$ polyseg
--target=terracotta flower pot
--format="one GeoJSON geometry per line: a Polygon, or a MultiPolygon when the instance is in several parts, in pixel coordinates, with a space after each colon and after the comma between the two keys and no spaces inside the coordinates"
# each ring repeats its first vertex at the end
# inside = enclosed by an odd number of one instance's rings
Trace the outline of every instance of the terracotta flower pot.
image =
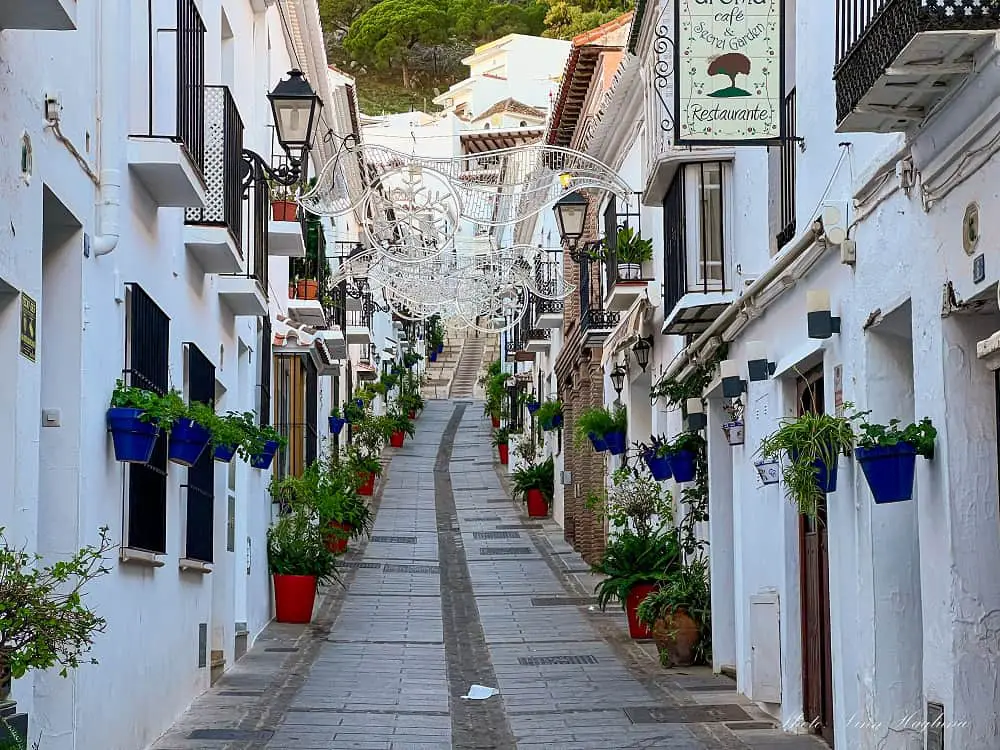
{"type": "Polygon", "coordinates": [[[292,222],[296,221],[297,216],[297,204],[293,201],[279,200],[275,200],[271,202],[272,212],[272,217],[274,221],[285,221],[292,222]]]}
{"type": "Polygon", "coordinates": [[[328,550],[335,554],[341,554],[346,551],[353,528],[350,524],[332,521],[327,525],[331,530],[335,529],[346,533],[346,536],[335,533],[329,533],[326,535],[325,542],[328,550]]]}
{"type": "Polygon", "coordinates": [[[296,285],[296,299],[305,300],[318,300],[318,282],[315,280],[310,280],[299,280],[296,285]]]}
{"type": "Polygon", "coordinates": [[[402,431],[398,431],[391,434],[390,439],[390,443],[391,447],[396,448],[400,448],[403,446],[405,438],[405,433],[402,431]]]}
{"type": "Polygon", "coordinates": [[[527,490],[527,502],[528,516],[534,518],[546,517],[548,514],[548,506],[541,490],[535,489],[527,490]]]}
{"type": "Polygon", "coordinates": [[[358,493],[363,496],[372,496],[373,494],[375,481],[375,472],[359,472],[359,480],[361,483],[358,489],[358,493]]]}
{"type": "Polygon", "coordinates": [[[668,654],[670,666],[685,667],[693,665],[696,660],[696,649],[700,640],[700,630],[697,622],[683,609],[678,609],[673,614],[657,620],[653,629],[653,637],[659,650],[668,654]]]}
{"type": "Polygon", "coordinates": [[[501,423],[499,417],[491,417],[491,419],[492,427],[495,429],[499,428],[501,423]]]}
{"type": "Polygon", "coordinates": [[[651,629],[639,621],[637,614],[638,607],[648,594],[656,589],[656,584],[636,584],[629,592],[626,599],[625,608],[628,624],[630,637],[636,640],[647,640],[653,637],[651,629]]]}
{"type": "Polygon", "coordinates": [[[497,446],[500,463],[503,465],[508,465],[509,461],[509,444],[502,444],[497,446]]]}
{"type": "Polygon", "coordinates": [[[276,621],[282,623],[295,623],[302,624],[310,622],[315,601],[317,581],[315,576],[284,575],[273,574],[274,585],[276,621]]]}

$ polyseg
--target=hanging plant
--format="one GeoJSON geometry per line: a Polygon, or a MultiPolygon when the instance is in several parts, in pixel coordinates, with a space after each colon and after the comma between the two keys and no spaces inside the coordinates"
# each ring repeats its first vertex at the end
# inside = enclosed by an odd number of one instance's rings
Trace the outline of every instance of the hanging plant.
{"type": "Polygon", "coordinates": [[[574,420],[574,434],[576,443],[579,447],[589,440],[596,452],[600,453],[608,450],[606,436],[617,429],[614,417],[608,409],[601,407],[585,409],[574,420]]]}
{"type": "Polygon", "coordinates": [[[723,409],[727,412],[728,420],[722,427],[727,439],[728,444],[731,446],[743,445],[745,441],[745,424],[743,419],[744,407],[740,399],[734,399],[728,402],[723,402],[723,409]]]}
{"type": "Polygon", "coordinates": [[[856,415],[861,420],[855,453],[877,504],[906,501],[912,499],[916,456],[933,459],[937,432],[928,417],[917,423],[912,423],[902,429],[898,428],[902,421],[895,418],[887,425],[869,423],[865,420],[870,411],[856,415]]]}
{"type": "Polygon", "coordinates": [[[536,414],[536,418],[544,431],[550,431],[561,428],[563,424],[563,406],[560,400],[551,400],[543,403],[540,407],[536,414]]]}
{"type": "Polygon", "coordinates": [[[674,480],[680,483],[694,481],[697,474],[697,465],[699,457],[704,454],[705,440],[701,435],[695,432],[683,432],[672,441],[662,443],[658,449],[658,455],[667,458],[674,480]]]}
{"type": "Polygon", "coordinates": [[[655,399],[665,399],[667,408],[685,408],[688,398],[701,398],[705,390],[715,378],[720,364],[728,355],[728,345],[723,343],[708,360],[696,365],[688,376],[682,380],[675,378],[665,378],[655,384],[651,390],[651,397],[655,399]]]}

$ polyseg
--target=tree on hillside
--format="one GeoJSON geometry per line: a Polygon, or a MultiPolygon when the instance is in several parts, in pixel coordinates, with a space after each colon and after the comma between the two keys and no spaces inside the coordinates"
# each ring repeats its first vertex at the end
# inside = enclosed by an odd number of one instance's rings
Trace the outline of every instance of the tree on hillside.
{"type": "Polygon", "coordinates": [[[534,0],[496,3],[489,0],[452,0],[449,10],[452,18],[454,35],[461,40],[479,44],[513,33],[532,35],[539,35],[545,30],[544,19],[548,8],[544,3],[534,0]]]}
{"type": "Polygon", "coordinates": [[[319,8],[321,20],[324,31],[328,33],[336,31],[346,33],[354,21],[367,10],[380,0],[319,0],[319,8]]]}
{"type": "Polygon", "coordinates": [[[402,69],[403,88],[410,88],[409,56],[416,44],[433,45],[445,43],[450,35],[450,18],[445,0],[382,0],[366,10],[352,23],[343,43],[345,49],[357,59],[384,68],[389,67],[394,60],[398,60],[402,69]]]}
{"type": "Polygon", "coordinates": [[[544,20],[546,29],[543,35],[550,38],[569,39],[613,20],[633,7],[633,0],[545,0],[549,8],[544,20]]]}

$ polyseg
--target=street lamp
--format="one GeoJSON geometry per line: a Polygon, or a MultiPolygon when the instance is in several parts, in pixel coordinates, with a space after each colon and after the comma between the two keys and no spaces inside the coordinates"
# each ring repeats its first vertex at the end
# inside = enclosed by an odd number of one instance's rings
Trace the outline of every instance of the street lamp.
{"type": "Polygon", "coordinates": [[[571,258],[579,264],[587,255],[578,251],[577,246],[585,231],[586,221],[589,209],[589,202],[585,196],[578,192],[574,192],[565,196],[557,202],[553,208],[562,242],[569,244],[571,258]]]}
{"type": "Polygon", "coordinates": [[[644,373],[649,363],[650,353],[652,346],[652,337],[640,338],[634,345],[632,349],[638,364],[644,373]]]}
{"type": "Polygon", "coordinates": [[[244,150],[242,155],[246,174],[243,185],[245,191],[254,183],[259,184],[268,180],[282,186],[292,186],[301,179],[303,166],[312,147],[323,102],[310,85],[301,70],[296,69],[289,71],[287,80],[280,81],[272,92],[266,95],[271,103],[277,138],[289,162],[278,167],[271,167],[261,156],[250,150],[244,150]]]}
{"type": "Polygon", "coordinates": [[[610,375],[613,386],[620,398],[623,389],[626,375],[626,370],[621,365],[617,365],[610,375]]]}

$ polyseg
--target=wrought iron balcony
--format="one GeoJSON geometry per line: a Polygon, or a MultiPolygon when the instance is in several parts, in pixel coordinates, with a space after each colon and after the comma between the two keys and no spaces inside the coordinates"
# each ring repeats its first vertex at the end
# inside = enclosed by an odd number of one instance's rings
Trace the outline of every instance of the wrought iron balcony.
{"type": "Polygon", "coordinates": [[[548,351],[552,340],[551,330],[538,328],[536,329],[529,329],[524,332],[524,338],[522,342],[523,347],[528,351],[537,352],[543,352],[548,351]]]}
{"type": "Polygon", "coordinates": [[[838,132],[881,132],[904,131],[921,122],[935,106],[973,72],[972,54],[1000,28],[1000,5],[982,0],[837,0],[837,61],[834,72],[836,85],[838,132]]]}
{"type": "Polygon", "coordinates": [[[587,348],[600,348],[611,332],[620,321],[621,313],[593,308],[589,308],[583,315],[581,319],[581,328],[583,335],[583,345],[587,348]]]}
{"type": "Polygon", "coordinates": [[[242,234],[243,266],[239,272],[220,275],[217,280],[220,297],[236,315],[266,316],[268,295],[268,242],[267,221],[269,213],[269,192],[265,184],[251,185],[241,204],[247,221],[241,221],[243,227],[242,234]]]}

